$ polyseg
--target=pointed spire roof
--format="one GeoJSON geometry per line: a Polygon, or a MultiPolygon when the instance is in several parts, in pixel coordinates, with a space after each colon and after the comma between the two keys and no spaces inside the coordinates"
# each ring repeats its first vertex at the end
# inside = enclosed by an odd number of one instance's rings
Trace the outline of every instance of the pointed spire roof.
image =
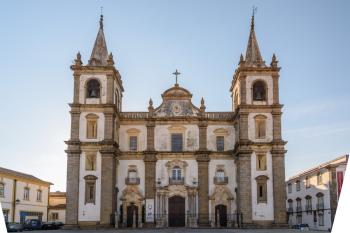
{"type": "Polygon", "coordinates": [[[91,54],[90,59],[88,64],[91,66],[106,66],[109,64],[107,63],[108,57],[108,52],[105,39],[103,28],[103,16],[101,13],[100,20],[100,25],[96,40],[91,54]]]}
{"type": "Polygon", "coordinates": [[[253,14],[251,20],[251,24],[250,33],[248,41],[248,44],[245,57],[245,66],[256,67],[266,66],[262,58],[259,48],[257,40],[255,33],[254,26],[254,11],[253,9],[253,14]]]}

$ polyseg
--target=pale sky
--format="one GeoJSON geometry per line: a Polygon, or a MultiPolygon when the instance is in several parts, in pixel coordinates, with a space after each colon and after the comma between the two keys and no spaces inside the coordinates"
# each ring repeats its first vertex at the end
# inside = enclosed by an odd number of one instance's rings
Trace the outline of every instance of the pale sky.
{"type": "Polygon", "coordinates": [[[350,1],[304,0],[290,1],[266,0],[262,1],[198,0],[171,0],[61,1],[9,1],[1,3],[0,25],[1,35],[0,40],[2,97],[0,124],[0,166],[31,174],[55,184],[51,190],[65,190],[66,168],[65,140],[69,138],[70,122],[69,105],[73,98],[73,77],[69,67],[79,50],[86,65],[97,33],[100,8],[103,5],[105,35],[109,52],[113,52],[117,69],[121,72],[124,88],[123,111],[146,111],[151,96],[156,107],[160,104],[162,92],[173,85],[174,79],[171,73],[178,68],[182,74],[179,79],[179,84],[193,93],[193,103],[198,106],[201,96],[205,98],[207,111],[231,111],[231,102],[229,88],[241,53],[245,53],[249,32],[250,19],[253,5],[258,7],[255,24],[256,33],[263,57],[268,65],[274,52],[282,69],[280,73],[280,100],[283,105],[283,139],[288,141],[286,159],[286,179],[296,173],[350,152],[350,91],[349,63],[350,46],[350,1]]]}

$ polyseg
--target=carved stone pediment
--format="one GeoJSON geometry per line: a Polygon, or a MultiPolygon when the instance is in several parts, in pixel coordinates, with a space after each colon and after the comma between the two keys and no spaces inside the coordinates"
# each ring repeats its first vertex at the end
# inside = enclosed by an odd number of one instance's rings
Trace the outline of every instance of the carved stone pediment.
{"type": "Polygon", "coordinates": [[[177,85],[167,90],[162,94],[163,102],[159,107],[154,110],[154,116],[159,117],[178,117],[197,116],[200,110],[195,106],[191,103],[192,94],[187,90],[177,85]]]}

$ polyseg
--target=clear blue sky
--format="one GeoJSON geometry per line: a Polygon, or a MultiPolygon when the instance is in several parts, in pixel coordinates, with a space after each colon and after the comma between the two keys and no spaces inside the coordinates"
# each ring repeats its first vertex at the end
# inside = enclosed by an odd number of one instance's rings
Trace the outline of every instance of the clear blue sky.
{"type": "Polygon", "coordinates": [[[284,104],[283,125],[283,138],[287,140],[286,171],[287,178],[297,172],[349,152],[350,148],[350,95],[349,91],[350,81],[349,72],[350,62],[350,1],[277,1],[231,1],[227,0],[135,1],[63,1],[9,1],[1,3],[0,25],[1,35],[0,39],[2,99],[0,121],[0,166],[32,174],[55,183],[54,189],[65,190],[66,169],[65,140],[69,139],[70,119],[68,103],[72,101],[73,87],[73,77],[69,67],[79,49],[86,64],[97,33],[100,7],[104,6],[105,32],[108,49],[114,54],[117,68],[121,73],[125,90],[123,104],[124,111],[146,111],[149,98],[152,97],[156,106],[160,104],[160,94],[175,82],[171,74],[177,67],[182,73],[179,82],[193,93],[193,102],[198,105],[203,95],[208,111],[229,111],[231,104],[229,89],[233,73],[239,60],[240,53],[245,53],[249,31],[250,19],[253,4],[259,8],[256,17],[256,32],[262,54],[268,65],[274,51],[282,67],[280,81],[280,101],[284,104]]]}

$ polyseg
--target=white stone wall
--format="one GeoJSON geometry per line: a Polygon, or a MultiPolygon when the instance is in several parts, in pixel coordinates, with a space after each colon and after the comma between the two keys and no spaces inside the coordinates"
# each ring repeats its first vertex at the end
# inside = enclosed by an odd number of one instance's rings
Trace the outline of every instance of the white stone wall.
{"type": "Polygon", "coordinates": [[[104,139],[104,128],[105,120],[104,113],[98,112],[83,112],[80,114],[79,129],[79,135],[80,141],[85,142],[95,142],[100,141],[104,139]],[[98,116],[97,125],[97,138],[95,139],[88,139],[87,136],[87,123],[86,116],[89,114],[94,114],[98,116]]]}
{"type": "MultiPolygon", "coordinates": [[[[192,159],[187,159],[185,160],[180,160],[182,161],[186,161],[188,165],[185,169],[185,174],[181,174],[184,176],[185,184],[188,185],[192,186],[193,185],[193,181],[197,181],[198,183],[198,165],[196,160],[192,159]]],[[[156,165],[156,180],[157,182],[160,178],[161,184],[163,186],[168,185],[169,181],[168,167],[166,167],[166,163],[172,160],[157,160],[156,165]]]]}
{"type": "MultiPolygon", "coordinates": [[[[170,151],[171,149],[171,133],[170,133],[168,128],[173,125],[156,125],[155,128],[155,149],[159,151],[170,151]]],[[[193,124],[190,124],[186,125],[180,125],[186,128],[184,134],[183,142],[184,142],[183,150],[186,151],[193,151],[198,150],[199,146],[199,130],[197,125],[193,124]]]]}
{"type": "Polygon", "coordinates": [[[0,197],[0,200],[2,208],[5,209],[9,210],[8,217],[9,217],[8,220],[11,221],[12,221],[12,209],[13,191],[13,179],[6,178],[2,178],[1,176],[0,181],[5,184],[4,189],[4,197],[0,197]]]}
{"type": "MultiPolygon", "coordinates": [[[[312,198],[312,209],[316,211],[317,199],[316,194],[320,192],[324,194],[324,208],[329,210],[330,206],[330,193],[329,189],[330,173],[327,169],[321,169],[322,174],[322,178],[323,184],[317,185],[317,175],[318,171],[308,176],[310,180],[310,187],[306,189],[306,182],[305,180],[306,176],[301,176],[299,180],[300,180],[300,191],[296,191],[296,184],[294,179],[293,182],[287,182],[292,184],[292,191],[290,194],[288,191],[288,185],[286,185],[287,200],[286,204],[286,208],[289,208],[288,200],[291,199],[293,200],[293,208],[294,214],[291,216],[289,224],[293,225],[297,224],[296,213],[297,202],[296,199],[299,198],[301,199],[301,204],[303,212],[305,209],[306,201],[305,197],[309,194],[312,198]]],[[[319,226],[319,223],[313,221],[313,215],[305,212],[302,213],[302,222],[308,224],[311,228],[321,230],[328,230],[331,226],[331,216],[330,211],[326,210],[324,213],[324,226],[319,226]]]]}
{"type": "Polygon", "coordinates": [[[270,113],[249,113],[248,118],[248,138],[253,141],[256,142],[269,142],[273,140],[273,121],[272,114],[270,113]],[[263,115],[267,117],[266,122],[266,137],[263,139],[257,139],[255,136],[255,121],[254,117],[257,115],[263,115]]]}
{"type": "Polygon", "coordinates": [[[98,74],[92,75],[94,74],[86,74],[80,76],[79,95],[79,103],[82,104],[93,104],[106,103],[107,96],[107,79],[106,75],[98,74]],[[100,98],[86,98],[86,85],[88,80],[90,80],[91,79],[95,79],[99,80],[100,84],[100,98]]]}
{"type": "Polygon", "coordinates": [[[119,131],[119,142],[120,150],[123,151],[129,151],[129,136],[127,132],[128,130],[132,129],[136,129],[140,131],[140,132],[138,135],[138,151],[142,151],[146,150],[147,144],[147,129],[145,125],[121,125],[119,131]]]}
{"type": "Polygon", "coordinates": [[[228,131],[228,134],[224,136],[225,145],[224,146],[224,150],[232,150],[234,149],[235,141],[235,130],[233,125],[208,125],[207,130],[207,149],[210,150],[215,151],[217,150],[216,145],[216,137],[217,135],[213,132],[217,129],[224,129],[228,131]]]}
{"type": "Polygon", "coordinates": [[[140,178],[140,185],[138,185],[139,189],[144,197],[145,183],[145,168],[144,161],[142,160],[119,160],[119,163],[117,169],[118,173],[117,178],[117,186],[119,190],[118,195],[118,203],[121,203],[120,199],[123,191],[126,188],[125,179],[128,175],[128,169],[130,165],[135,165],[137,168],[138,177],[140,178]]]}
{"type": "Polygon", "coordinates": [[[65,223],[65,220],[66,210],[62,209],[56,209],[58,210],[52,209],[50,209],[49,212],[48,217],[49,215],[49,221],[58,221],[64,223],[65,223]],[[58,218],[57,220],[53,220],[52,218],[52,214],[54,213],[58,213],[58,218]]]}
{"type": "MultiPolygon", "coordinates": [[[[234,160],[211,159],[209,163],[208,181],[209,195],[210,196],[213,194],[215,189],[214,178],[216,174],[216,169],[218,165],[222,165],[224,166],[225,174],[228,178],[228,184],[226,185],[229,190],[234,197],[234,199],[232,202],[231,209],[231,213],[234,214],[237,208],[236,205],[236,201],[235,188],[237,187],[236,180],[236,166],[234,162],[234,160]]],[[[216,210],[211,210],[211,206],[209,203],[209,214],[214,214],[216,210]]]]}
{"type": "Polygon", "coordinates": [[[271,76],[248,76],[246,79],[246,100],[247,104],[255,104],[258,105],[267,104],[271,105],[273,102],[273,80],[271,76]],[[255,101],[252,103],[252,86],[255,80],[264,80],[267,85],[267,102],[265,101],[255,101]]]}
{"type": "Polygon", "coordinates": [[[252,200],[252,219],[255,220],[274,220],[273,192],[272,159],[271,153],[269,151],[266,155],[266,161],[267,169],[264,171],[258,171],[256,168],[256,155],[254,151],[251,157],[251,178],[252,200]],[[267,203],[257,203],[257,188],[256,177],[261,176],[259,175],[264,175],[268,177],[267,184],[267,203]]]}
{"type": "Polygon", "coordinates": [[[85,171],[85,163],[86,155],[83,151],[80,158],[79,189],[79,202],[78,217],[78,221],[100,221],[100,214],[101,192],[101,154],[97,151],[96,160],[96,171],[85,171]],[[87,175],[93,175],[97,177],[96,183],[95,204],[91,203],[85,203],[85,181],[84,177],[87,175]]]}

